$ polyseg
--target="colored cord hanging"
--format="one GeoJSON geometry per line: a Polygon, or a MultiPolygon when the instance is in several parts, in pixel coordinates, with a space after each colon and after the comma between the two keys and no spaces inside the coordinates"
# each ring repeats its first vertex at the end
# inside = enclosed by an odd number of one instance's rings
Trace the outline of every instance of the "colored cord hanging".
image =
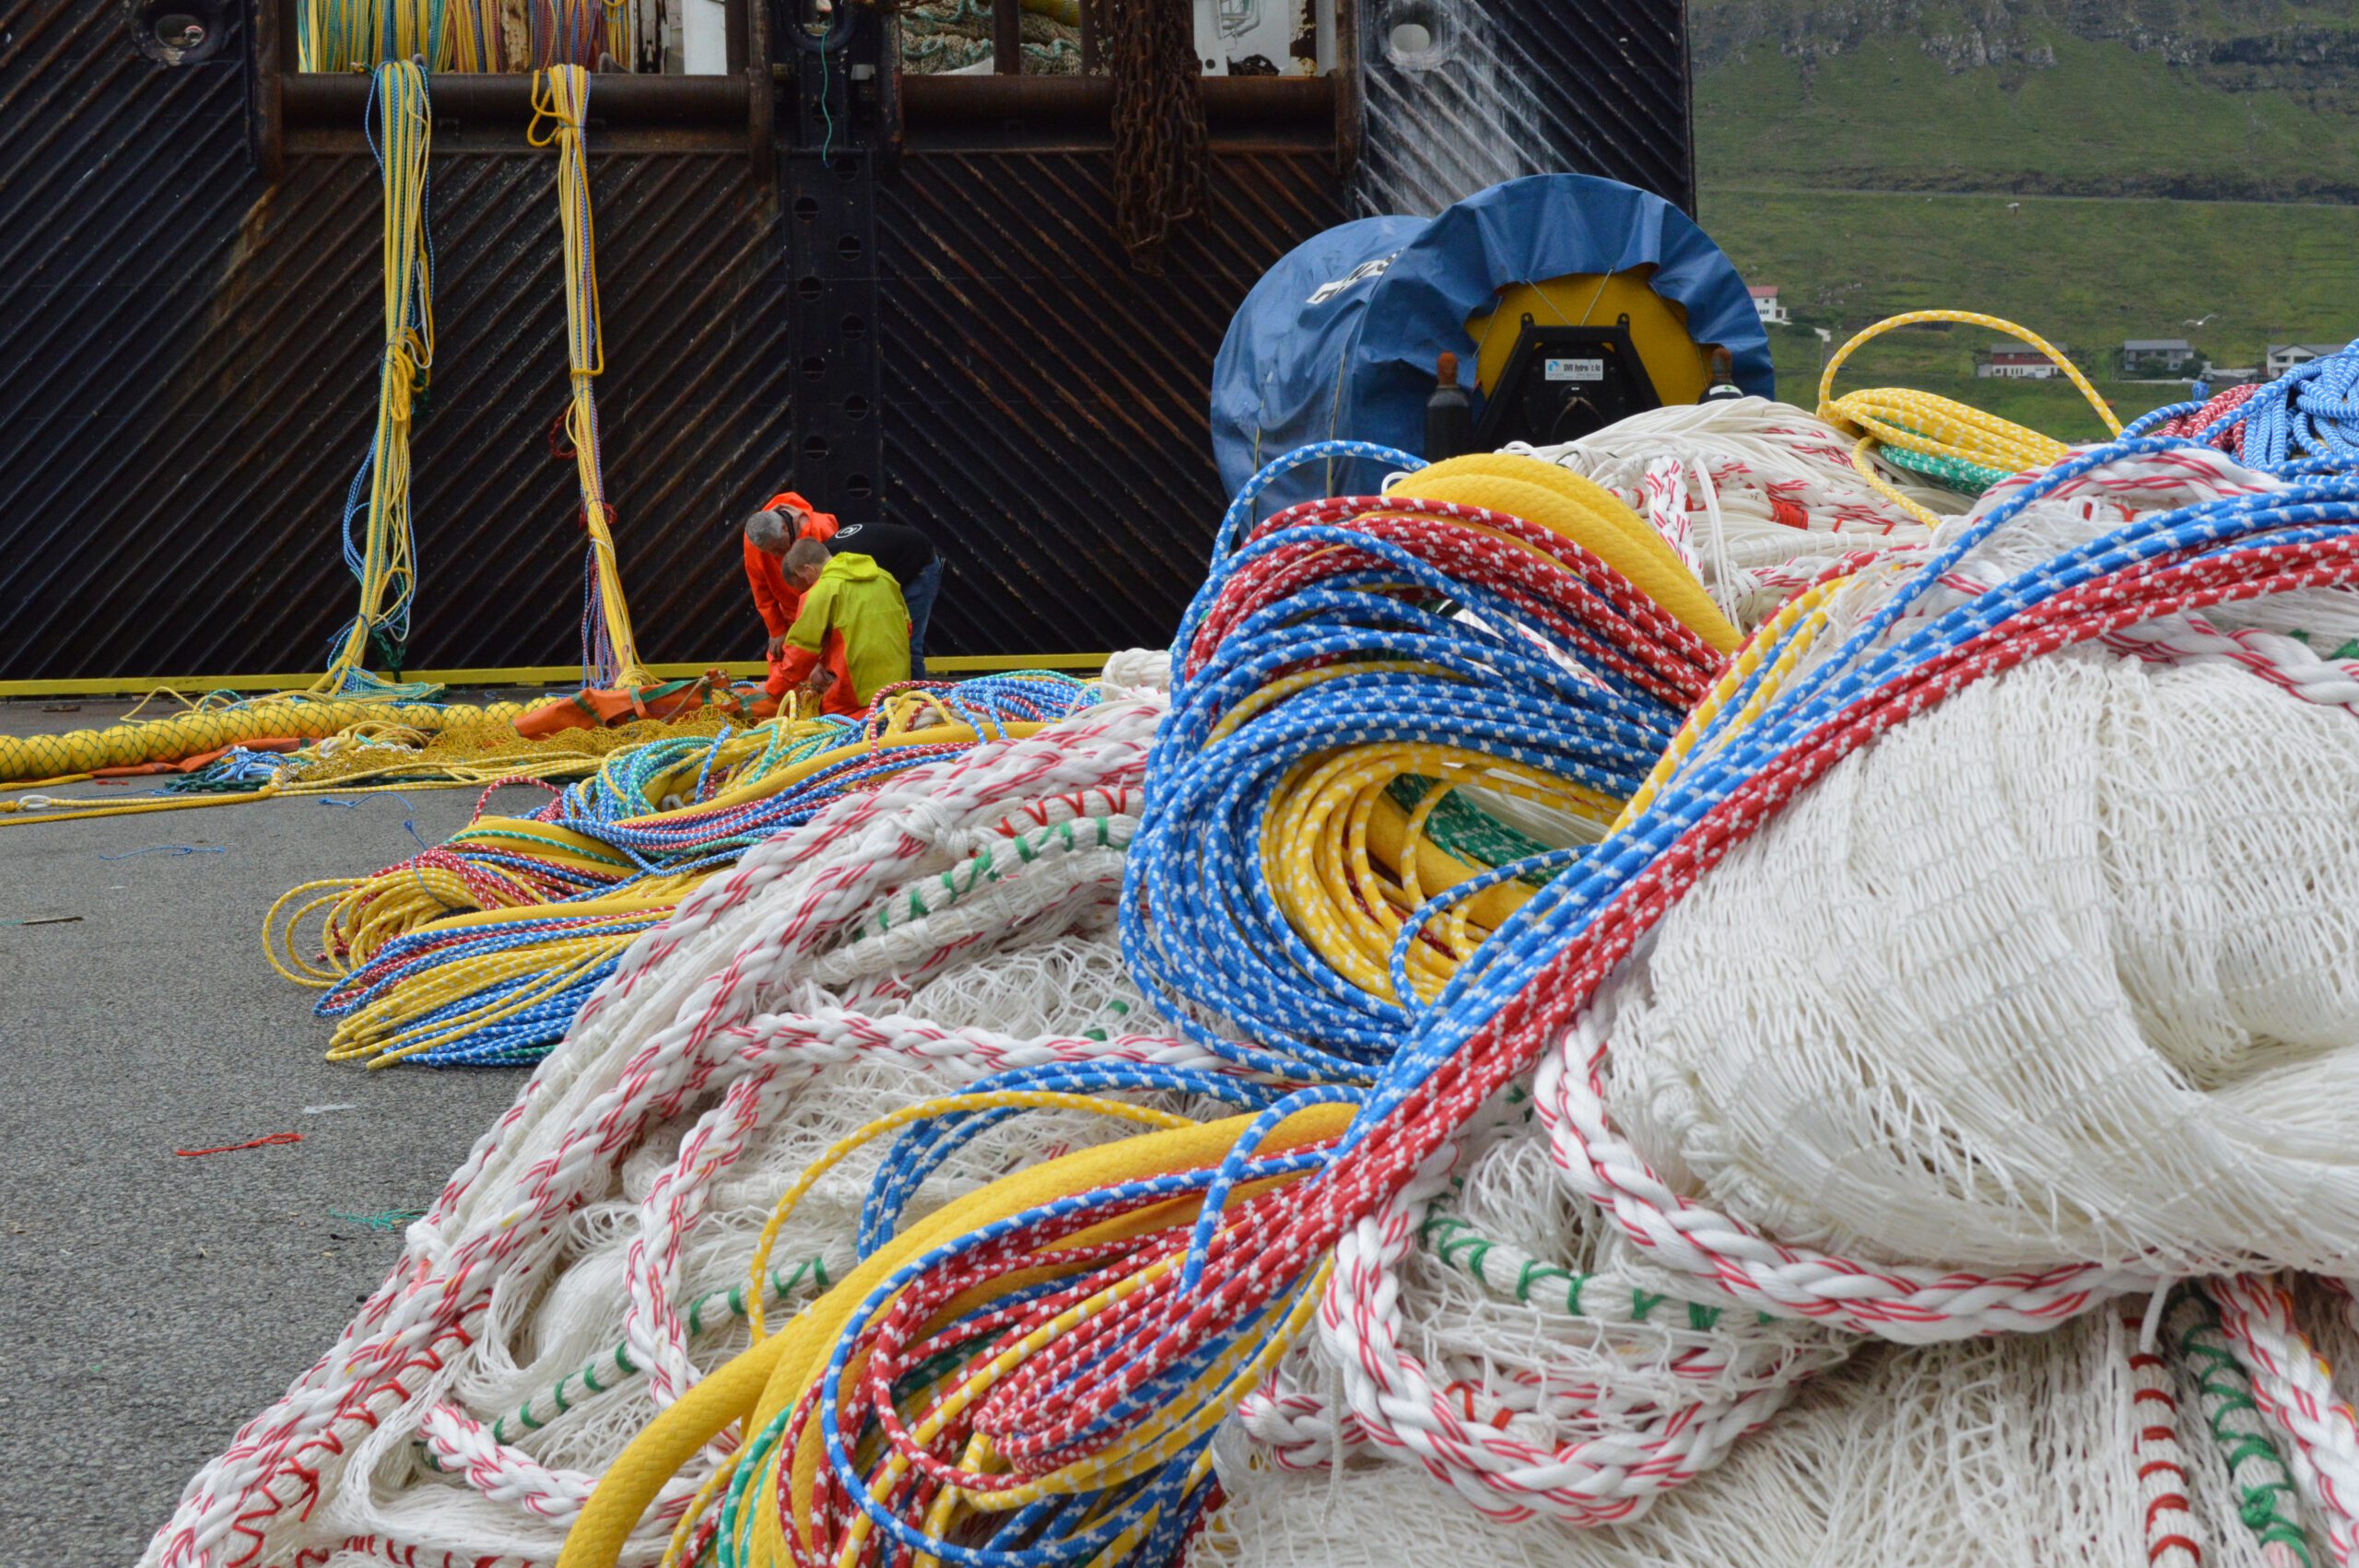
{"type": "Polygon", "coordinates": [[[638,655],[611,529],[614,515],[604,490],[594,381],[604,369],[604,349],[596,276],[596,249],[582,137],[591,85],[591,73],[575,64],[559,64],[534,74],[534,121],[527,138],[536,146],[555,146],[558,153],[557,185],[565,258],[570,403],[564,425],[578,465],[581,526],[586,535],[583,643],[584,684],[593,686],[634,688],[651,682],[638,655]]]}

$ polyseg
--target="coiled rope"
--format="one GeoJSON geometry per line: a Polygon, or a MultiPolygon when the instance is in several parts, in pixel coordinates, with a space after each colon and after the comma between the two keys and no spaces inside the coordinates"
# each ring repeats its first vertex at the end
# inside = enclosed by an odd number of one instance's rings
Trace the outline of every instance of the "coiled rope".
{"type": "Polygon", "coordinates": [[[1088,685],[1052,673],[1021,673],[945,685],[886,690],[868,720],[774,720],[744,732],[655,741],[613,754],[530,818],[479,817],[446,842],[368,877],[303,883],[279,897],[264,920],[264,951],[284,977],[324,991],[317,1012],[337,1022],[328,1059],[440,1066],[528,1064],[546,1053],[637,936],[663,923],[704,878],[733,864],[752,843],[810,820],[829,804],[909,767],[1066,718],[1095,697],[1088,685]]]}
{"type": "MultiPolygon", "coordinates": [[[[617,1524],[637,1519],[666,1453],[685,1457],[751,1398],[750,1446],[723,1494],[714,1548],[724,1564],[886,1561],[906,1550],[990,1567],[1097,1560],[1179,1533],[1201,1500],[1200,1421],[1294,1324],[1335,1252],[1320,1324],[1360,1428],[1477,1493],[1591,1523],[1693,1473],[1764,1411],[1741,1402],[1700,1433],[1695,1422],[1645,1424],[1552,1452],[1460,1412],[1402,1347],[1389,1269],[1413,1217],[1397,1202],[1419,1172],[1443,1168],[1459,1129],[1535,1059],[1538,1106],[1567,1182],[1701,1300],[1910,1342],[2046,1327],[2156,1281],[2146,1268],[2076,1263],[1999,1272],[1857,1260],[1776,1241],[1669,1188],[1622,1139],[1603,1111],[1604,1037],[1588,1006],[1607,975],[1689,886],[1838,758],[1964,685],[2160,615],[2359,578],[2359,481],[2327,479],[2150,513],[1946,608],[1904,623],[1911,605],[2032,503],[2105,464],[2169,453],[2177,443],[2130,441],[2082,454],[2024,484],[1953,537],[1835,649],[1799,669],[1772,650],[1732,687],[1685,760],[1617,834],[1535,893],[1446,984],[1358,1089],[1331,1086],[1287,1094],[1241,1128],[1208,1179],[1203,1218],[1180,1245],[1169,1224],[1118,1253],[1091,1250],[1049,1280],[1037,1271],[1111,1236],[1076,1228],[1168,1198],[1144,1139],[1103,1188],[1029,1172],[949,1234],[916,1227],[873,1255],[856,1283],[710,1381],[729,1392],[664,1416],[624,1456],[568,1546],[566,1568],[610,1562],[617,1524]],[[930,1334],[985,1336],[959,1375],[891,1392],[863,1370],[911,1365],[897,1337],[921,1321],[930,1334]],[[1307,1148],[1317,1168],[1273,1164],[1260,1143],[1285,1117],[1341,1096],[1356,1104],[1351,1125],[1307,1148]],[[1223,1185],[1259,1176],[1283,1182],[1221,1210],[1223,1185]],[[919,1396],[908,1426],[888,1392],[919,1396]]],[[[2295,1473],[2346,1549],[2350,1429],[2268,1293],[2235,1290],[2230,1330],[2254,1351],[2257,1397],[2299,1444],[2295,1473]]],[[[1306,981],[1295,1044],[1348,1061],[1369,1055],[1333,998],[1306,981]]],[[[1238,554],[1296,571],[1297,603],[1240,605],[1237,636],[1256,615],[1322,607],[1320,579],[1258,539],[1238,554]]],[[[1296,524],[1375,582],[1409,574],[1368,542],[1296,524]]],[[[1157,940],[1198,947],[1211,965],[1251,943],[1182,928],[1157,940]]],[[[1177,1007],[1173,1022],[1217,1055],[1238,1047],[1177,1007]]],[[[1319,643],[1306,640],[1297,658],[1254,670],[1258,682],[1279,679],[1319,643]]],[[[1216,658],[1183,673],[1222,679],[1216,658]]]]}
{"type": "Polygon", "coordinates": [[[2285,473],[2296,467],[2346,468],[2359,457],[2359,342],[2306,362],[2272,381],[2229,388],[2206,401],[2177,404],[2153,411],[2133,423],[2129,433],[2184,437],[2229,452],[2251,467],[2285,473]]]}
{"type": "MultiPolygon", "coordinates": [[[[1135,967],[1173,997],[1166,1015],[1214,1059],[1287,1084],[1182,1172],[1149,1160],[1102,1191],[1056,1185],[1049,1169],[964,1241],[923,1250],[957,1231],[863,1232],[868,1269],[787,1331],[792,1349],[748,1352],[766,1365],[743,1462],[705,1489],[718,1505],[707,1528],[693,1503],[675,1536],[675,1561],[709,1543],[723,1564],[883,1560],[910,1550],[975,1565],[1167,1559],[1205,1507],[1210,1431],[1308,1325],[1324,1274],[1304,1270],[1146,1380],[1103,1391],[1074,1374],[1109,1346],[1104,1327],[1150,1303],[1158,1316],[1188,1299],[1232,1225],[1256,1230],[1359,1093],[1319,1079],[1368,1082],[1414,1027],[1408,992],[1447,986],[1465,942],[1422,955],[1418,987],[1405,950],[1449,900],[1423,895],[1417,832],[1439,799],[1429,787],[1375,862],[1368,853],[1394,783],[1409,776],[1534,797],[1600,825],[1637,784],[1736,637],[1666,544],[1613,497],[1558,468],[1509,457],[1426,469],[1386,492],[1291,508],[1254,529],[1223,526],[1234,544],[1185,619],[1174,705],[1149,767],[1152,812],[1131,852],[1123,933],[1135,967]],[[1204,1194],[1203,1217],[1110,1231],[1083,1227],[1193,1191],[1204,1194]],[[1016,1436],[1006,1417],[1050,1392],[1075,1412],[1016,1436]],[[1580,676],[1551,661],[1546,648],[1577,649],[1580,676]],[[1321,1131],[1314,1143],[1288,1153],[1306,1117],[1321,1131]],[[901,1422],[920,1366],[930,1387],[901,1422]],[[1106,1442],[1082,1405],[1112,1413],[1106,1442]]],[[[1461,896],[1501,889],[1532,863],[1455,867],[1461,896]]],[[[595,1518],[628,1528],[635,1510],[598,1515],[599,1493],[562,1561],[608,1562],[583,1539],[595,1518]]],[[[984,1084],[928,1116],[971,1116],[1026,1085],[984,1084]]],[[[906,1186],[904,1141],[879,1181],[906,1186]]],[[[1552,872],[1579,856],[1568,848],[1535,856],[1552,872]]]]}
{"type": "Polygon", "coordinates": [[[2054,362],[2092,406],[2107,430],[2118,436],[2123,427],[2097,390],[2061,351],[2030,330],[2000,318],[1966,310],[1929,310],[1900,313],[1869,326],[1846,342],[1826,362],[1818,389],[1818,415],[1857,438],[1852,459],[1855,468],[1875,491],[1931,528],[1940,526],[1941,516],[1907,496],[1876,473],[1868,459],[1872,451],[1891,462],[1918,472],[1951,488],[1976,495],[2011,474],[2048,466],[2064,457],[2066,445],[2024,427],[1947,398],[1904,388],[1879,388],[1832,397],[1836,377],[1852,354],[1877,337],[1907,325],[1952,322],[1981,326],[2019,338],[2054,362]]]}

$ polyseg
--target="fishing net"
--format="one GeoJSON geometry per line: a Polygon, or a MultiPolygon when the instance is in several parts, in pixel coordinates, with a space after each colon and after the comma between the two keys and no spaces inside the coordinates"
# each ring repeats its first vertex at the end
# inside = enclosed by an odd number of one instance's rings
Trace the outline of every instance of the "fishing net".
{"type": "MultiPolygon", "coordinates": [[[[691,896],[656,937],[631,949],[550,1060],[408,1234],[405,1261],[324,1359],[196,1478],[148,1561],[223,1561],[253,1546],[257,1561],[381,1562],[376,1542],[478,1560],[552,1560],[600,1469],[699,1375],[745,1344],[746,1270],[759,1232],[783,1191],[831,1144],[873,1119],[1007,1067],[1067,1060],[1198,1059],[1200,1051],[1130,1027],[1141,1006],[1109,943],[1108,910],[1157,706],[1122,699],[1028,741],[1003,741],[893,777],[816,822],[767,839],[691,896]]],[[[826,1287],[850,1261],[880,1141],[817,1182],[771,1252],[769,1308],[775,1319],[826,1287]]],[[[915,1214],[1058,1149],[1085,1147],[1129,1129],[1103,1119],[1051,1109],[972,1137],[910,1198],[915,1214]]],[[[649,1521],[651,1556],[670,1524],[649,1521]]]]}
{"type": "MultiPolygon", "coordinates": [[[[992,6],[978,0],[936,0],[929,4],[897,6],[901,62],[905,70],[919,74],[940,74],[991,69],[993,62],[993,15],[992,6]]],[[[1027,10],[1021,16],[1020,29],[1025,75],[1073,75],[1081,69],[1079,24],[1027,10]]]]}
{"type": "MultiPolygon", "coordinates": [[[[2262,620],[2347,624],[2352,596],[2321,589],[2211,613],[2208,631],[2247,658],[2169,656],[2195,629],[2165,620],[2141,626],[2132,659],[2100,646],[2062,651],[1969,686],[1840,763],[1682,899],[1602,1004],[1594,1031],[1613,1043],[1607,1095],[1629,1134],[1673,1186],[1694,1185],[1780,1239],[1868,1256],[2027,1267],[2069,1261],[2198,1273],[2233,1264],[2345,1271],[2359,1224],[2359,1158],[2347,1131],[2359,1103],[2359,997],[2346,958],[2359,936],[2358,731],[2342,705],[2300,690],[2337,673],[2288,640],[2269,681],[2254,679],[2255,650],[2229,635],[2262,620]]],[[[2117,489],[2104,507],[2048,503],[1930,593],[1917,613],[1928,618],[2109,525],[2127,497],[2117,489]]],[[[1841,614],[1854,623],[1887,600],[1898,576],[1864,583],[1841,614]]]]}
{"type": "MultiPolygon", "coordinates": [[[[1403,1485],[1398,1469],[1363,1458],[1329,1472],[1288,1472],[1232,1436],[1218,1450],[1226,1504],[1204,1535],[1191,1568],[1380,1568],[1449,1556],[1513,1568],[1887,1568],[1902,1562],[2007,1568],[2034,1564],[2147,1562],[2149,1543],[2140,1506],[2138,1432],[2160,1420],[2156,1402],[2136,1402],[2137,1325],[2100,1313],[2042,1336],[2009,1336],[1930,1347],[1872,1347],[1804,1386],[1766,1433],[1736,1446],[1723,1463],[1634,1520],[1571,1534],[1545,1521],[1505,1522],[1438,1504],[1428,1489],[1403,1485]]],[[[2196,1527],[2207,1562],[2253,1568],[2277,1561],[2239,1520],[2243,1491],[2231,1483],[2223,1448],[2210,1440],[2183,1416],[2182,1459],[2211,1529],[2196,1527]]],[[[2191,1409],[2193,1384],[2173,1384],[2180,1410],[2191,1409]]]]}
{"type": "MultiPolygon", "coordinates": [[[[2332,1372],[2359,1354],[2349,1298],[2284,1270],[2349,1276],[2359,1235],[2348,930],[2359,873],[2354,671],[2314,650],[2359,624],[2341,590],[2307,589],[2154,618],[1966,685],[1838,761],[1677,895],[1585,1008],[1532,1042],[1538,1071],[1501,1074],[1342,1223],[1302,1301],[1306,1328],[1223,1426],[1209,1459],[1226,1502],[1187,1544],[1168,1530],[1126,1560],[1257,1568],[1369,1568],[1473,1551],[1507,1564],[2317,1563],[2346,1551],[2358,1447],[2332,1372]],[[2256,1270],[2165,1296],[2170,1275],[2256,1270]]],[[[1254,984],[1185,989],[1172,955],[1217,965],[1250,912],[1277,930],[1272,872],[1211,834],[1143,880],[1149,752],[1224,711],[1168,698],[1171,658],[1137,649],[1109,663],[1102,702],[1060,723],[885,777],[758,842],[630,942],[557,1049],[407,1236],[403,1263],[322,1361],[195,1478],[148,1562],[551,1562],[623,1445],[674,1414],[699,1381],[883,1248],[898,1223],[1138,1129],[1055,1100],[936,1127],[928,1101],[1028,1070],[1163,1071],[1122,1089],[1137,1114],[1208,1120],[1294,1082],[1377,1060],[1449,999],[1350,1012],[1358,1058],[1308,1054],[1344,1010],[1326,948],[1273,942],[1254,984]],[[1126,866],[1155,923],[1123,963],[1126,866]],[[1241,1042],[1230,1003],[1286,1020],[1241,1042]]],[[[1663,766],[1617,751],[1611,795],[1581,815],[1504,767],[1424,755],[1369,775],[1339,852],[1308,848],[1326,910],[1392,895],[1362,868],[1367,825],[1450,768],[1467,778],[1432,831],[1504,879],[1538,846],[1553,876],[1626,796],[1630,816],[1744,744],[1752,690],[1843,673],[1863,626],[1895,647],[2134,518],[2196,502],[2272,504],[2281,484],[2209,454],[2131,459],[2049,492],[1930,583],[1911,576],[1934,539],[1852,480],[1847,450],[1791,410],[1718,408],[1675,455],[1703,578],[1742,626],[1769,622],[1777,651],[1722,670],[1647,605],[1625,611],[1663,710],[1614,699],[1663,766]],[[1815,522],[1792,528],[1776,508],[1798,471],[1815,522]],[[1727,465],[1760,442],[1750,480],[1727,465]]],[[[1467,728],[1557,720],[1516,681],[1590,697],[1491,631],[1387,601],[1431,657],[1521,673],[1354,712],[1341,679],[1292,710],[1306,758],[1398,742],[1404,707],[1464,700],[1467,728]]],[[[1349,518],[1387,571],[1496,568],[1491,621],[1559,585],[1491,532],[1514,524],[1487,500],[1406,495],[1349,518]]],[[[725,1430],[656,1489],[618,1561],[651,1565],[746,1436],[725,1430]]],[[[1322,535],[1201,626],[1334,580],[1334,539],[1322,535]]],[[[1099,1368],[1051,1355],[1053,1407],[1090,1398],[1099,1368]]],[[[1409,691],[1367,626],[1375,693],[1409,691]]],[[[1259,1265],[1276,1227],[1224,1256],[1259,1265]]]]}
{"type": "MultiPolygon", "coordinates": [[[[1726,614],[1746,626],[1765,618],[1799,588],[1848,559],[1919,547],[1931,536],[1924,523],[1870,486],[1850,465],[1852,441],[1822,419],[1788,405],[1750,397],[1642,412],[1571,443],[1528,451],[1608,488],[1680,547],[1726,614]]],[[[1883,477],[1915,503],[1943,513],[1961,510],[1962,499],[1874,458],[1870,461],[1883,477]]]]}

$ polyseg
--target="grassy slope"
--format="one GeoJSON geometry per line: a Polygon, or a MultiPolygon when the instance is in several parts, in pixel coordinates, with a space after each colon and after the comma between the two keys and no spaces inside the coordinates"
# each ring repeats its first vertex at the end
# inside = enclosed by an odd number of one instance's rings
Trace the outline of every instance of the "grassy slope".
{"type": "Polygon", "coordinates": [[[1700,167],[1760,183],[1843,188],[2228,195],[2270,200],[2330,196],[2359,189],[2359,116],[2321,112],[2282,91],[2226,93],[2154,54],[2066,36],[2049,37],[2057,64],[2039,71],[2010,66],[1951,72],[1909,38],[1882,37],[1809,69],[1760,45],[1697,77],[1695,100],[1700,167]]]}
{"type": "MultiPolygon", "coordinates": [[[[1771,331],[1783,395],[1804,402],[1813,393],[1820,349],[1811,326],[1825,325],[1839,343],[1851,330],[1900,310],[1937,307],[1974,310],[2016,321],[2069,347],[2084,369],[2109,377],[2110,352],[2123,337],[2187,337],[2223,365],[2254,364],[2265,341],[2344,341],[2359,336],[2359,291],[2352,288],[2349,257],[2359,252],[2359,209],[2188,202],[2026,199],[2011,214],[2007,196],[1926,196],[1915,193],[1829,193],[1748,189],[1707,181],[1700,213],[1705,225],[1749,278],[1778,284],[1798,325],[1771,331]]],[[[2070,388],[1971,381],[1971,349],[1997,340],[1981,328],[1959,327],[1945,333],[1912,329],[1866,348],[1844,372],[1843,387],[1900,380],[1994,408],[2079,410],[2088,430],[2053,429],[2060,436],[2095,432],[2094,419],[2070,388]]],[[[2174,397],[2171,387],[2108,383],[2119,412],[2136,413],[2174,397]]]]}
{"type": "MultiPolygon", "coordinates": [[[[1804,74],[1794,62],[1759,44],[1702,74],[1695,86],[1702,221],[1750,280],[1779,284],[1797,325],[1771,331],[1782,396],[1807,404],[1814,398],[1822,349],[1811,326],[1826,326],[1836,340],[1894,311],[1945,305],[2013,319],[2070,347],[2124,417],[2183,395],[2183,389],[2114,380],[2112,354],[2123,337],[2187,337],[2221,365],[2256,364],[2267,341],[2344,341],[2359,336],[2359,295],[2350,257],[2359,253],[2359,206],[2007,195],[2030,170],[2044,182],[2087,190],[2124,189],[2161,173],[2201,180],[2237,165],[2258,181],[2294,181],[2305,166],[2359,182],[2359,117],[2318,117],[2271,93],[2232,94],[2120,45],[2051,35],[2059,64],[2045,72],[2006,67],[1949,73],[1909,39],[1877,38],[1804,74]]],[[[1848,365],[1837,392],[1872,384],[1907,384],[1965,400],[2069,439],[2100,434],[2097,419],[2068,384],[1974,381],[1971,351],[1995,340],[1986,330],[1961,326],[1944,333],[1916,328],[1878,341],[1848,365]]]]}

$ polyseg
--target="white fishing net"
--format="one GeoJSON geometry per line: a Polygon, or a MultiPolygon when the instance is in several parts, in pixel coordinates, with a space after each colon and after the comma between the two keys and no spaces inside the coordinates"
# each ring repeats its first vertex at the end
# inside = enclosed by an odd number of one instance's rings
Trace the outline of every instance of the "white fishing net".
{"type": "MultiPolygon", "coordinates": [[[[1799,407],[1749,397],[1642,412],[1574,442],[1545,448],[1510,447],[1583,474],[1614,493],[1680,546],[1723,612],[1740,626],[1754,626],[1803,584],[1851,556],[1915,547],[1930,537],[1922,522],[1867,484],[1850,464],[1854,440],[1799,407]]],[[[1871,457],[1877,475],[1917,503],[1941,515],[1965,511],[1966,498],[1925,485],[1920,477],[1871,457]]]]}
{"type": "MultiPolygon", "coordinates": [[[[1781,1246],[1942,1266],[2094,1262],[2156,1272],[2248,1264],[2359,1274],[2358,1035],[2359,670],[2332,657],[2359,624],[2352,595],[2317,591],[2167,621],[1975,685],[1841,764],[1683,896],[1581,1026],[1609,1041],[1603,1103],[1657,1175],[1781,1246]]],[[[147,1563],[548,1562],[613,1456],[688,1387],[744,1346],[747,1262],[781,1192],[830,1148],[872,1120],[1010,1068],[1106,1060],[1209,1065],[1156,1018],[1121,965],[1111,921],[1161,696],[1133,695],[1044,733],[903,775],[753,850],[643,939],[409,1237],[402,1267],[317,1365],[194,1480],[147,1563]]],[[[1506,1566],[2189,1562],[2175,1529],[2213,1562],[2285,1568],[2327,1544],[2311,1481],[2286,1480],[2284,1422],[2262,1412],[2230,1341],[2278,1370],[2257,1398],[2319,1392],[2308,1345],[2347,1370],[2359,1349],[2347,1298],[2306,1287],[2288,1325],[2157,1316],[2163,1366],[2137,1361],[2139,1323],[2105,1305],[2052,1329],[1904,1347],[1732,1298],[1595,1202],[1567,1163],[1562,1061],[1502,1095],[1393,1202],[1344,1236],[1317,1325],[1219,1438],[1226,1507],[1191,1550],[1197,1568],[1385,1568],[1473,1552],[1506,1566]]],[[[1684,538],[1720,603],[1748,626],[1837,563],[1854,570],[1802,672],[1888,600],[1926,532],[1849,471],[1848,442],[1799,411],[1751,401],[1649,415],[1544,456],[1593,475],[1684,538]]],[[[1920,611],[1948,609],[2139,509],[2270,483],[2211,458],[2045,503],[1936,586],[1920,611]]],[[[769,1258],[773,1322],[847,1271],[885,1141],[844,1158],[803,1199],[769,1258]]],[[[973,1139],[908,1196],[910,1213],[1133,1126],[1062,1110],[1027,1113],[973,1139]]],[[[717,1454],[687,1466],[640,1525],[624,1562],[648,1564],[717,1454]]],[[[1109,694],[1167,690],[1168,657],[1133,649],[1109,661],[1109,694]]],[[[1475,797],[1547,843],[1590,837],[1553,813],[1475,797]]]]}
{"type": "Polygon", "coordinates": [[[2148,664],[2085,649],[2049,657],[1971,686],[1838,765],[1684,897],[1609,996],[1610,1106],[1659,1173],[1783,1240],[1878,1258],[2015,1267],[2087,1261],[2197,1272],[2232,1263],[2347,1271],[2359,1245],[2359,730],[2346,711],[2308,703],[2232,669],[2148,664]]]}
{"type": "MultiPolygon", "coordinates": [[[[1931,1347],[1872,1346],[1807,1384],[1766,1431],[1737,1445],[1724,1461],[1631,1522],[1571,1532],[1545,1520],[1503,1523],[1450,1504],[1395,1466],[1358,1459],[1335,1471],[1287,1472],[1226,1428],[1215,1453],[1228,1503],[1201,1540],[1191,1568],[1396,1568],[1399,1564],[1462,1560],[1499,1568],[1888,1568],[1903,1563],[1966,1568],[2147,1562],[2147,1539],[2138,1505],[2137,1428],[2156,1419],[2150,1406],[2135,1405],[2130,1363],[2137,1328],[2099,1313],[2045,1335],[2003,1337],[1931,1347]]],[[[2207,1562],[2255,1568],[2269,1561],[2229,1503],[2204,1540],[2207,1562]]],[[[2230,1495],[2215,1446],[2188,1444],[2213,1510],[2230,1495]]]]}

